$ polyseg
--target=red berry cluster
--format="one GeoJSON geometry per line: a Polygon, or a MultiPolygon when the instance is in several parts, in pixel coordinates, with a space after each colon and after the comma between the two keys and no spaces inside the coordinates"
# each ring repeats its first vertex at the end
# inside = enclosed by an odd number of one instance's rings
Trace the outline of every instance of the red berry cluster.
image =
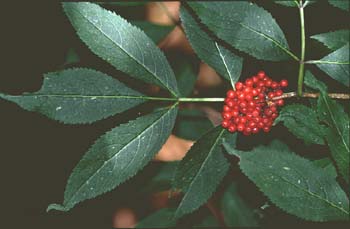
{"type": "Polygon", "coordinates": [[[281,88],[288,86],[288,80],[282,80],[278,83],[269,78],[262,70],[257,75],[247,79],[244,83],[238,81],[235,85],[236,90],[230,90],[227,92],[227,96],[225,100],[225,104],[223,108],[222,117],[223,117],[222,126],[232,132],[239,131],[246,135],[254,134],[258,133],[261,129],[265,132],[269,132],[274,120],[278,115],[277,106],[283,106],[284,102],[283,99],[272,100],[272,98],[280,96],[284,93],[281,88]]]}

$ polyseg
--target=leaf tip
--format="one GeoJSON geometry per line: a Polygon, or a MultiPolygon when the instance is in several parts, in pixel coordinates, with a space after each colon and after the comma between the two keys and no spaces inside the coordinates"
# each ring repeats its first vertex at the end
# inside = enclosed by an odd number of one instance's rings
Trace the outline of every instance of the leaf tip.
{"type": "Polygon", "coordinates": [[[55,204],[51,204],[47,207],[46,212],[48,212],[52,210],[63,211],[65,212],[69,210],[67,207],[59,204],[53,203],[55,204]]]}

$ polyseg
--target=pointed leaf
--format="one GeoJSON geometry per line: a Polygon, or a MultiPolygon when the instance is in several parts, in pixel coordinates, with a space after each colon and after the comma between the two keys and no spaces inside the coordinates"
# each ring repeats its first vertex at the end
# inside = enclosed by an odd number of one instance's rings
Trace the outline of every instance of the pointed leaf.
{"type": "Polygon", "coordinates": [[[348,43],[349,41],[349,30],[339,30],[331,32],[325,33],[324,33],[311,36],[311,38],[312,38],[322,43],[330,49],[334,51],[342,47],[348,43]]]}
{"type": "Polygon", "coordinates": [[[194,18],[186,8],[182,6],[180,9],[180,17],[187,37],[192,47],[201,60],[206,63],[218,72],[218,73],[231,82],[232,87],[234,87],[234,83],[239,79],[242,69],[242,65],[243,59],[239,57],[219,44],[204,31],[200,27],[200,25],[194,18]]]}
{"type": "MultiPolygon", "coordinates": [[[[108,132],[97,140],[74,169],[68,181],[64,195],[64,201],[62,207],[67,211],[83,200],[90,199],[109,191],[133,176],[149,162],[160,149],[167,139],[170,134],[174,124],[177,112],[177,106],[175,105],[169,109],[164,109],[154,113],[141,117],[126,124],[121,125],[108,132]]],[[[54,204],[47,209],[57,209],[54,204]]]]}
{"type": "Polygon", "coordinates": [[[331,151],[331,153],[335,161],[340,172],[346,181],[349,182],[349,165],[350,161],[349,159],[350,155],[349,136],[349,116],[345,112],[341,105],[329,98],[329,97],[326,93],[322,93],[318,100],[318,114],[321,120],[325,122],[329,127],[328,131],[327,129],[326,139],[331,151]]]}
{"type": "Polygon", "coordinates": [[[329,3],[335,7],[336,7],[343,10],[348,11],[349,11],[349,1],[347,0],[328,0],[329,3]]]}
{"type": "Polygon", "coordinates": [[[223,178],[226,174],[229,168],[229,164],[223,154],[222,139],[226,131],[220,126],[212,129],[201,137],[192,147],[180,163],[175,174],[173,186],[174,189],[180,189],[184,194],[184,195],[175,213],[175,217],[179,218],[184,215],[193,212],[207,201],[216,189],[223,178]]]}
{"type": "Polygon", "coordinates": [[[327,91],[327,86],[322,82],[316,79],[314,75],[309,71],[307,70],[305,73],[304,79],[304,83],[309,87],[316,90],[320,91],[324,93],[327,91]]]}
{"type": "Polygon", "coordinates": [[[135,228],[166,228],[175,227],[176,225],[176,219],[175,221],[173,217],[175,210],[176,209],[167,208],[163,208],[165,209],[161,209],[138,222],[135,228]]]}
{"type": "Polygon", "coordinates": [[[275,124],[281,122],[297,137],[304,140],[306,143],[321,144],[321,145],[325,144],[324,139],[326,135],[326,127],[320,124],[318,120],[316,112],[309,108],[303,105],[299,104],[292,104],[282,108],[279,115],[275,121],[275,124]]]}
{"type": "Polygon", "coordinates": [[[254,217],[254,213],[239,195],[237,189],[237,185],[233,183],[227,188],[221,200],[221,207],[225,222],[228,227],[257,227],[258,225],[256,218],[254,217]]]}
{"type": "Polygon", "coordinates": [[[291,152],[280,144],[274,144],[274,146],[267,147],[263,146],[255,148],[250,152],[246,152],[241,155],[239,164],[241,169],[259,188],[273,203],[285,211],[304,219],[314,221],[348,220],[349,214],[349,201],[346,194],[340,187],[333,177],[327,173],[321,168],[315,165],[311,162],[291,152]]]}
{"type": "Polygon", "coordinates": [[[349,63],[350,65],[349,58],[349,43],[341,48],[331,53],[320,60],[318,61],[314,61],[318,67],[334,79],[346,86],[349,87],[349,63]]]}
{"type": "Polygon", "coordinates": [[[298,59],[289,50],[288,44],[282,31],[270,13],[254,4],[243,1],[231,1],[229,2],[191,2],[189,3],[203,23],[216,35],[234,47],[255,57],[258,59],[274,61],[287,60],[291,55],[294,59],[298,59]]]}
{"type": "Polygon", "coordinates": [[[145,101],[144,96],[140,93],[133,90],[127,87],[122,83],[115,79],[105,74],[94,70],[81,68],[77,68],[44,74],[44,79],[42,87],[39,91],[32,93],[26,93],[17,96],[0,94],[0,98],[16,103],[24,109],[41,113],[50,118],[64,123],[71,124],[91,123],[96,121],[124,111],[145,101]]]}
{"type": "Polygon", "coordinates": [[[124,19],[112,12],[102,8],[96,4],[85,2],[67,2],[62,4],[65,12],[82,41],[97,55],[112,65],[117,69],[126,73],[133,77],[137,78],[149,83],[155,84],[170,91],[173,96],[179,95],[174,74],[164,55],[160,50],[147,35],[136,27],[131,25],[124,19]]]}
{"type": "Polygon", "coordinates": [[[153,23],[146,21],[130,21],[132,22],[130,23],[139,28],[146,33],[147,36],[156,44],[157,44],[169,34],[175,27],[174,25],[162,25],[153,23]]]}

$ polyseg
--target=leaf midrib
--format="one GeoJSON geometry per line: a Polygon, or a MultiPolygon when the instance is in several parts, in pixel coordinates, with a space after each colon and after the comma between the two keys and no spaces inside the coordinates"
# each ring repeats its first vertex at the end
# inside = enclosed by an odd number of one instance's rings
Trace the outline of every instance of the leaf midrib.
{"type": "MultiPolygon", "coordinates": [[[[233,18],[226,18],[230,21],[234,23],[238,24],[247,29],[269,40],[273,43],[283,51],[294,59],[298,61],[299,61],[299,58],[297,57],[290,51],[285,47],[278,41],[277,41],[268,35],[258,31],[251,27],[242,23],[232,19],[233,18]]],[[[219,12],[218,15],[222,16],[219,12]]],[[[207,10],[207,7],[203,7],[206,8],[207,10]]]]}
{"type": "Polygon", "coordinates": [[[325,100],[325,95],[323,95],[321,96],[327,108],[328,112],[329,113],[334,126],[336,130],[342,141],[342,142],[345,147],[348,153],[349,152],[350,152],[349,148],[346,143],[344,137],[343,137],[339,128],[334,117],[333,112],[332,112],[328,103],[326,99],[325,100]]]}
{"type": "MultiPolygon", "coordinates": [[[[146,126],[140,133],[142,134],[139,134],[135,137],[133,138],[125,145],[115,154],[111,157],[98,169],[81,185],[80,186],[72,197],[71,197],[66,201],[64,201],[64,203],[69,203],[80,191],[86,184],[88,182],[111,160],[120,154],[118,154],[118,153],[123,150],[127,147],[137,139],[148,129],[152,127],[167,114],[171,111],[176,107],[178,103],[176,103],[171,107],[170,107],[168,111],[167,111],[156,120],[148,126],[146,126]]],[[[67,204],[63,204],[65,205],[67,204]]]]}
{"type": "Polygon", "coordinates": [[[74,9],[72,10],[74,10],[77,12],[91,24],[107,38],[120,49],[126,54],[130,57],[137,63],[143,67],[148,72],[155,77],[157,81],[158,81],[164,86],[168,89],[173,96],[177,97],[177,95],[170,87],[169,89],[169,85],[165,85],[163,81],[143,63],[142,63],[136,58],[132,55],[129,53],[122,47],[117,43],[103,31],[96,25],[87,17],[78,10],[74,9]]]}
{"type": "MultiPolygon", "coordinates": [[[[299,186],[288,180],[276,173],[272,172],[269,173],[273,173],[271,174],[276,175],[278,177],[282,180],[294,186],[300,190],[311,195],[312,196],[325,202],[330,205],[330,206],[339,210],[347,214],[348,216],[349,212],[342,208],[327,200],[322,197],[299,186]]],[[[260,164],[255,162],[254,160],[250,160],[247,158],[244,159],[248,161],[249,161],[257,165],[261,165],[260,164]]]]}
{"type": "Polygon", "coordinates": [[[193,184],[197,177],[200,173],[207,161],[210,156],[214,150],[214,149],[218,143],[219,140],[223,134],[225,130],[226,129],[222,129],[220,133],[214,143],[212,147],[210,148],[208,156],[206,158],[200,167],[196,175],[189,186],[186,193],[183,198],[176,211],[175,214],[176,215],[178,214],[178,210],[182,207],[184,201],[183,201],[186,197],[188,195],[189,191],[191,188],[193,184]]]}
{"type": "Polygon", "coordinates": [[[230,71],[229,70],[224,57],[221,52],[219,47],[218,46],[217,42],[213,42],[215,43],[215,46],[225,67],[225,69],[230,79],[231,84],[232,88],[235,88],[232,76],[230,71]]]}

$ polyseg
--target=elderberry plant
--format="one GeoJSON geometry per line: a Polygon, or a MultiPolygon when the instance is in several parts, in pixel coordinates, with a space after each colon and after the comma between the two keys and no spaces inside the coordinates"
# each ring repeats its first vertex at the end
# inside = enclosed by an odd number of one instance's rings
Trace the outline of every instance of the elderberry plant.
{"type": "MultiPolygon", "coordinates": [[[[300,15],[301,52],[299,56],[290,49],[283,30],[269,12],[257,4],[246,1],[218,2],[194,2],[182,3],[180,11],[181,27],[197,56],[226,80],[230,88],[227,92],[227,98],[189,98],[195,80],[177,78],[163,53],[155,44],[161,39],[158,35],[169,33],[169,29],[154,27],[156,34],[148,33],[148,27],[141,23],[132,24],[114,12],[105,9],[98,4],[82,2],[63,3],[63,10],[80,38],[93,53],[120,71],[138,80],[157,86],[168,92],[169,96],[155,97],[147,95],[129,87],[115,78],[99,71],[86,68],[73,68],[45,74],[41,90],[20,95],[0,94],[0,98],[16,103],[25,110],[38,112],[64,124],[89,124],[123,112],[148,101],[165,102],[169,105],[155,109],[151,113],[117,126],[100,137],[91,147],[74,169],[67,182],[63,203],[49,205],[47,210],[68,211],[81,202],[98,196],[114,189],[143,169],[161,148],[172,132],[182,103],[201,102],[222,103],[222,122],[201,135],[176,167],[170,166],[174,174],[167,181],[171,181],[171,191],[182,195],[174,208],[161,209],[140,222],[138,227],[174,226],[180,218],[197,210],[209,200],[231,168],[239,168],[243,173],[267,198],[268,202],[288,213],[306,220],[321,222],[349,220],[349,117],[342,104],[335,99],[349,99],[349,94],[329,93],[327,85],[315,77],[311,71],[317,68],[335,80],[342,87],[349,87],[349,29],[343,29],[314,35],[305,33],[307,8],[320,3],[316,1],[273,1],[300,15]],[[270,144],[257,146],[249,150],[239,149],[240,137],[249,138],[254,136],[240,136],[267,132],[277,124],[285,126],[295,137],[304,141],[306,145],[314,144],[327,148],[329,153],[322,158],[315,160],[297,154],[281,141],[273,140],[270,144]],[[244,65],[242,56],[247,54],[259,60],[271,62],[293,61],[299,68],[298,75],[291,74],[277,83],[267,68],[243,82],[239,82],[244,65]],[[329,54],[316,60],[305,59],[307,36],[325,45],[329,54]],[[289,88],[297,88],[296,92],[281,91],[289,88]],[[297,85],[289,85],[293,78],[297,78],[297,85]]],[[[258,226],[256,215],[239,196],[236,182],[231,182],[220,197],[219,204],[226,226],[258,226]]],[[[329,6],[349,11],[349,1],[328,0],[329,6]]],[[[206,124],[202,120],[199,125],[206,124]]],[[[197,119],[202,118],[192,114],[197,119]]]]}

